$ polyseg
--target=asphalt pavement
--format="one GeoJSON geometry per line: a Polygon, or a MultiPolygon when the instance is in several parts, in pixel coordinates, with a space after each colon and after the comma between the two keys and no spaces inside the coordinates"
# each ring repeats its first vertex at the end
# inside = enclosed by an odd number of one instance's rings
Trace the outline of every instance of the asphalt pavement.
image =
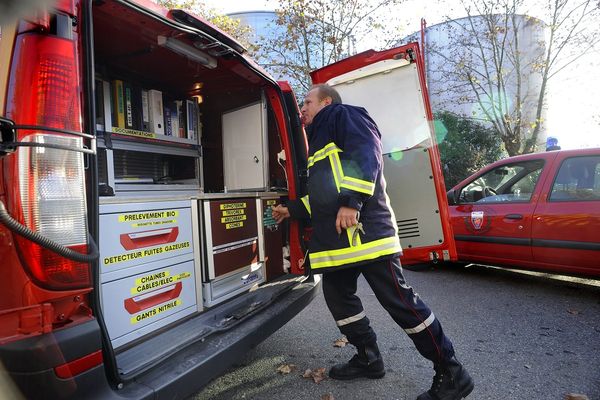
{"type": "MultiPolygon", "coordinates": [[[[443,268],[422,272],[405,271],[406,279],[430,306],[453,342],[458,357],[468,369],[477,384],[468,400],[491,399],[495,400],[518,399],[538,400],[563,399],[570,393],[584,394],[591,400],[600,399],[600,281],[559,279],[554,276],[536,276],[479,266],[464,268],[443,268]]],[[[430,363],[419,355],[411,341],[380,306],[365,280],[361,278],[358,292],[373,327],[377,333],[387,372],[385,378],[378,380],[362,379],[344,382],[327,379],[318,382],[301,376],[307,370],[329,369],[333,364],[346,361],[353,356],[354,348],[350,345],[339,349],[332,344],[341,337],[327,309],[321,293],[304,311],[264,342],[250,351],[236,366],[191,398],[198,400],[271,400],[358,400],[369,399],[396,400],[413,399],[430,387],[434,372],[430,363]],[[276,371],[280,366],[295,365],[295,369],[286,374],[276,371]]]]}

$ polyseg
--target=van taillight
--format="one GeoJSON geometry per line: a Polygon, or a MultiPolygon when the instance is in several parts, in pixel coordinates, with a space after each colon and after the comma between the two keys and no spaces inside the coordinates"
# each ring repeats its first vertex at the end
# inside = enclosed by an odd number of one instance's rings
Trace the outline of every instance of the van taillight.
{"type": "MultiPolygon", "coordinates": [[[[20,34],[16,41],[7,96],[6,115],[18,125],[39,125],[39,130],[18,130],[18,141],[35,144],[64,146],[72,148],[83,148],[83,139],[76,136],[45,131],[42,127],[47,127],[81,132],[81,90],[79,82],[78,53],[75,41],[54,36],[34,33],[20,34]]],[[[58,243],[85,253],[87,248],[87,220],[83,154],[76,151],[35,146],[19,148],[16,153],[9,157],[6,174],[6,192],[10,194],[8,208],[12,216],[27,227],[58,243]]],[[[20,256],[32,277],[39,285],[51,289],[70,289],[84,287],[91,285],[89,264],[71,261],[20,236],[14,235],[20,256]]]]}

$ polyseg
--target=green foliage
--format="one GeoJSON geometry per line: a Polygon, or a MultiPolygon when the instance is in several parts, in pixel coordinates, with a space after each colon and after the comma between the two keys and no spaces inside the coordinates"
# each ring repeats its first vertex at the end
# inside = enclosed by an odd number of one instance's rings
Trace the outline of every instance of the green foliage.
{"type": "Polygon", "coordinates": [[[488,164],[503,158],[506,154],[503,148],[502,141],[493,128],[489,128],[471,119],[465,118],[446,111],[435,113],[435,128],[443,169],[446,187],[449,189],[476,171],[488,164]]]}
{"type": "Polygon", "coordinates": [[[272,28],[273,35],[260,42],[259,62],[277,78],[289,80],[300,100],[311,85],[310,71],[328,65],[355,53],[355,45],[365,38],[382,37],[381,44],[384,48],[386,44],[385,38],[395,37],[390,33],[396,29],[393,10],[403,0],[279,0],[276,24],[272,28]],[[380,23],[385,15],[387,24],[380,23]]]}
{"type": "Polygon", "coordinates": [[[448,41],[429,43],[428,52],[435,54],[439,61],[431,63],[429,67],[434,76],[429,83],[433,100],[437,94],[444,99],[443,109],[459,112],[453,105],[469,109],[473,116],[486,121],[503,141],[505,149],[509,155],[526,154],[535,151],[545,143],[546,131],[546,116],[552,78],[583,56],[596,53],[600,38],[600,26],[597,22],[600,15],[600,3],[596,0],[460,0],[467,17],[456,19],[447,18],[443,34],[448,37],[448,41]],[[542,19],[530,17],[530,13],[537,15],[542,19]]]}

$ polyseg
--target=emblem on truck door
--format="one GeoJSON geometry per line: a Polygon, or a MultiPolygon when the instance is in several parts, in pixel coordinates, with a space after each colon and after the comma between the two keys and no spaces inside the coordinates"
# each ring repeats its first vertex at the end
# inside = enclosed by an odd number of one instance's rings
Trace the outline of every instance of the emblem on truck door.
{"type": "Polygon", "coordinates": [[[480,230],[483,224],[484,218],[484,212],[482,211],[474,211],[472,212],[471,213],[471,222],[473,226],[474,229],[479,230],[480,230]]]}
{"type": "Polygon", "coordinates": [[[465,226],[468,231],[472,233],[479,234],[483,234],[487,232],[491,229],[491,215],[494,215],[494,212],[489,209],[485,210],[472,211],[469,216],[465,216],[464,219],[465,226]]]}

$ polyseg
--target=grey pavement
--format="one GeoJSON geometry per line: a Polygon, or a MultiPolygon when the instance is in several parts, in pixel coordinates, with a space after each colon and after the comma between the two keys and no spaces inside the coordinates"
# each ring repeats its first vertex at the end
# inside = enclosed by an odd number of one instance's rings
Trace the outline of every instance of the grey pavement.
{"type": "MultiPolygon", "coordinates": [[[[600,281],[569,282],[478,266],[465,268],[444,268],[423,272],[404,271],[407,280],[430,306],[453,342],[458,357],[466,366],[477,383],[469,399],[526,399],[530,400],[563,399],[570,393],[586,394],[590,400],[600,399],[600,281]]],[[[365,280],[361,278],[358,291],[372,325],[377,332],[387,371],[386,377],[379,380],[362,379],[346,382],[327,379],[317,384],[300,376],[306,369],[329,368],[334,364],[348,360],[354,353],[354,347],[334,348],[332,342],[341,337],[326,307],[321,293],[305,310],[272,336],[247,354],[238,365],[191,398],[199,400],[273,399],[290,400],[318,400],[329,394],[329,400],[389,399],[394,400],[415,399],[418,394],[430,387],[433,373],[430,363],[418,354],[411,341],[397,326],[378,303],[365,280]],[[277,368],[284,364],[294,364],[298,369],[287,375],[278,373],[277,368]]]]}

